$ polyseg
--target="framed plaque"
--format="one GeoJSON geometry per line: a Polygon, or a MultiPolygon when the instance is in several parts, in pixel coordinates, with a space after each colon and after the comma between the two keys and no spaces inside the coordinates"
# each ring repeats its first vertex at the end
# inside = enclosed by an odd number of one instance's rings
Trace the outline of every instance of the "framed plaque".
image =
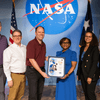
{"type": "Polygon", "coordinates": [[[50,56],[48,58],[48,65],[47,72],[48,76],[53,77],[63,77],[65,74],[65,58],[64,57],[60,57],[50,56]]]}

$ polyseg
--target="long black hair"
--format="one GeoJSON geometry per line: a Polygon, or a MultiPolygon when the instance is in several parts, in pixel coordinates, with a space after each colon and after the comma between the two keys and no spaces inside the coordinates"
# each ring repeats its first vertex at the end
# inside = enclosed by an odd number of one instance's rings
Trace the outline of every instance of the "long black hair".
{"type": "MultiPolygon", "coordinates": [[[[84,34],[89,33],[93,34],[92,35],[92,40],[90,44],[90,46],[98,46],[98,40],[95,34],[91,31],[88,31],[84,34]]],[[[85,38],[85,34],[82,39],[81,45],[84,46],[86,46],[85,38]]]]}

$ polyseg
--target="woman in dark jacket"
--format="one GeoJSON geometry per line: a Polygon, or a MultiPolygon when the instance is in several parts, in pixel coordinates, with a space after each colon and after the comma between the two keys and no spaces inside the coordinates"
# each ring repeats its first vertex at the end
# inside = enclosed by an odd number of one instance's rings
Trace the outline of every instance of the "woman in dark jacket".
{"type": "Polygon", "coordinates": [[[99,61],[99,52],[98,45],[98,41],[94,33],[93,33],[89,31],[87,32],[86,32],[85,36],[82,41],[82,46],[80,50],[79,62],[78,66],[77,75],[77,79],[80,80],[81,80],[82,86],[85,96],[85,100],[96,100],[95,91],[96,84],[99,77],[99,67],[98,69],[97,65],[99,61]]]}

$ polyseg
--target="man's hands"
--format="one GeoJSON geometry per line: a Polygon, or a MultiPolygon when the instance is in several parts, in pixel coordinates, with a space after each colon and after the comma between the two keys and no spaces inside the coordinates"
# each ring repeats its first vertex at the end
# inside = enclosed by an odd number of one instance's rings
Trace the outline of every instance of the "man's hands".
{"type": "Polygon", "coordinates": [[[45,58],[45,59],[47,62],[50,55],[46,57],[45,58]]]}
{"type": "Polygon", "coordinates": [[[8,81],[8,85],[10,89],[13,85],[13,81],[11,80],[12,81],[8,81]]]}
{"type": "Polygon", "coordinates": [[[48,55],[46,58],[45,56],[45,60],[48,61],[48,55]]]}
{"type": "Polygon", "coordinates": [[[92,79],[88,77],[87,79],[87,83],[90,84],[91,84],[92,80],[92,79]]]}
{"type": "Polygon", "coordinates": [[[39,66],[35,60],[36,59],[29,59],[30,63],[31,61],[32,67],[33,65],[35,69],[45,78],[49,78],[46,73],[41,70],[39,66]]]}
{"type": "Polygon", "coordinates": [[[41,75],[45,78],[49,78],[47,74],[44,72],[42,72],[41,75]]]}

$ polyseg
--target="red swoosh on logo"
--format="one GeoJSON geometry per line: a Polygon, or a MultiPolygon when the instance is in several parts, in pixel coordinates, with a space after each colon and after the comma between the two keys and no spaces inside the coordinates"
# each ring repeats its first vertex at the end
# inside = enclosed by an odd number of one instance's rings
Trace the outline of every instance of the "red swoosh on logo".
{"type": "MultiPolygon", "coordinates": [[[[68,2],[72,1],[72,0],[64,0],[60,2],[59,3],[64,4],[68,2]]],[[[51,8],[55,7],[56,4],[58,4],[58,3],[56,3],[52,5],[50,5],[51,8]]],[[[31,12],[30,12],[24,15],[23,17],[29,15],[31,12]]],[[[41,11],[44,10],[44,8],[39,9],[39,11],[41,11]]],[[[35,11],[32,12],[33,14],[35,11]]],[[[74,1],[74,0],[73,0],[74,1]]]]}
{"type": "MultiPolygon", "coordinates": [[[[68,4],[72,3],[74,0],[71,0],[67,4],[53,13],[51,15],[47,16],[46,18],[41,21],[34,27],[30,30],[30,33],[36,27],[51,16],[68,5],[68,4]]],[[[65,2],[66,0],[64,0],[65,2]]],[[[67,1],[68,1],[68,0],[67,1]]]]}

